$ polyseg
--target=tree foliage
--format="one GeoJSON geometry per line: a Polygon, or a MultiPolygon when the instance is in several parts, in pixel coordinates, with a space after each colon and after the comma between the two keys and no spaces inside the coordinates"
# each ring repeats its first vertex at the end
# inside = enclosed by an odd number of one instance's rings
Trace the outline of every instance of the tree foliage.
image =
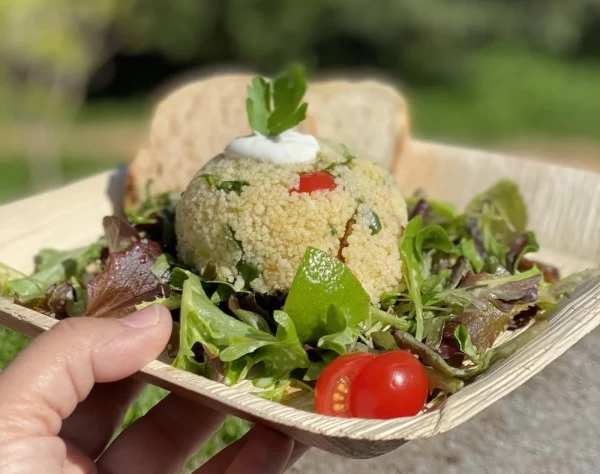
{"type": "Polygon", "coordinates": [[[29,110],[38,114],[78,104],[92,72],[119,50],[131,53],[157,52],[173,60],[189,62],[240,61],[266,71],[274,71],[291,60],[300,60],[314,68],[368,65],[408,78],[453,80],[469,74],[464,62],[471,51],[493,41],[508,41],[532,46],[550,54],[571,55],[581,50],[585,38],[597,38],[600,21],[600,0],[448,0],[422,0],[415,2],[404,0],[254,0],[115,0],[52,0],[0,0],[0,83],[4,85],[4,103],[16,105],[20,111],[29,110]]]}

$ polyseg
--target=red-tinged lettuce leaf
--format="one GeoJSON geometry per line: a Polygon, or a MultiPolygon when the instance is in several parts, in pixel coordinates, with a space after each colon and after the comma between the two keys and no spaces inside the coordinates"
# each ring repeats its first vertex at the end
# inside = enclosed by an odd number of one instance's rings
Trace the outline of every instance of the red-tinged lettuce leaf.
{"type": "Polygon", "coordinates": [[[19,304],[57,319],[64,319],[68,317],[74,317],[81,316],[85,313],[86,299],[86,292],[77,279],[71,277],[71,280],[60,284],[53,284],[42,297],[31,299],[21,302],[16,294],[15,301],[19,304]]]}
{"type": "Polygon", "coordinates": [[[528,344],[547,327],[547,321],[543,321],[533,325],[520,333],[507,342],[486,351],[481,358],[478,364],[466,367],[460,368],[451,367],[438,353],[425,344],[415,339],[413,336],[406,332],[398,330],[394,330],[392,334],[398,346],[402,349],[407,350],[421,358],[424,364],[438,371],[440,374],[452,379],[454,378],[467,381],[485,372],[496,363],[510,356],[528,344]]]}
{"type": "Polygon", "coordinates": [[[103,220],[103,226],[108,249],[110,253],[122,252],[128,248],[137,241],[140,240],[140,236],[136,229],[124,220],[116,216],[106,216],[103,220]]]}
{"type": "Polygon", "coordinates": [[[540,311],[540,308],[537,306],[532,306],[523,311],[515,316],[507,328],[507,330],[511,331],[515,331],[522,328],[526,327],[537,315],[540,311]]]}
{"type": "Polygon", "coordinates": [[[157,297],[167,297],[169,291],[168,287],[160,281],[152,270],[154,263],[162,254],[161,246],[157,243],[146,239],[142,239],[137,241],[125,250],[109,254],[105,269],[88,284],[88,305],[86,311],[86,316],[97,317],[120,317],[135,310],[135,306],[143,302],[153,300],[157,297]]]}
{"type": "Polygon", "coordinates": [[[468,330],[471,341],[479,353],[491,347],[497,338],[511,322],[515,316],[526,309],[537,300],[537,289],[542,275],[535,269],[526,273],[508,277],[491,278],[479,284],[483,285],[469,292],[471,303],[457,321],[465,325],[468,330]]]}
{"type": "MultiPolygon", "coordinates": [[[[442,301],[462,310],[454,322],[465,324],[472,343],[480,353],[491,347],[497,338],[511,322],[515,316],[536,303],[538,299],[538,286],[541,279],[541,275],[538,269],[534,268],[524,273],[506,276],[485,274],[469,275],[463,280],[463,287],[439,293],[432,300],[432,304],[442,301]]],[[[454,339],[454,334],[445,334],[445,338],[454,339]]],[[[448,353],[445,358],[449,358],[453,355],[448,353]]],[[[456,348],[450,345],[444,348],[456,348]]]]}
{"type": "Polygon", "coordinates": [[[522,257],[518,263],[518,269],[521,273],[529,270],[533,268],[538,268],[542,273],[544,281],[551,284],[560,282],[561,278],[559,269],[552,265],[535,261],[530,260],[522,257]]]}
{"type": "Polygon", "coordinates": [[[447,364],[453,367],[461,367],[465,359],[465,355],[461,350],[459,342],[455,337],[454,332],[456,328],[459,324],[451,321],[443,323],[442,338],[439,345],[435,349],[441,356],[445,360],[447,364]]]}
{"type": "MultiPolygon", "coordinates": [[[[537,252],[540,249],[535,234],[530,231],[516,236],[511,244],[511,249],[507,257],[507,268],[511,273],[515,273],[517,269],[523,271],[532,268],[532,265],[528,268],[523,268],[520,264],[526,254],[537,252]]],[[[557,280],[559,279],[557,274],[557,280]]]]}

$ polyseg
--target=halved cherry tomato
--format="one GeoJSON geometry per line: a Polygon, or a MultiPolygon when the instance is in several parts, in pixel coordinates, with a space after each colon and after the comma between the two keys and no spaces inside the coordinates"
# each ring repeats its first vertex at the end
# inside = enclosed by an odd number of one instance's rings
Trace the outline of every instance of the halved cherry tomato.
{"type": "Polygon", "coordinates": [[[405,351],[396,350],[382,354],[364,366],[352,385],[350,410],[353,416],[360,418],[368,418],[385,419],[417,415],[426,403],[429,387],[427,375],[423,366],[414,356],[405,351]]]}
{"type": "Polygon", "coordinates": [[[416,415],[426,403],[429,387],[427,375],[423,366],[415,357],[406,351],[396,350],[378,356],[362,353],[353,353],[339,357],[326,367],[317,381],[315,393],[315,401],[317,412],[325,415],[349,417],[385,419],[416,415]]]}
{"type": "Polygon", "coordinates": [[[349,396],[352,383],[354,379],[367,363],[373,360],[376,356],[372,354],[357,352],[338,357],[328,365],[319,376],[315,389],[315,403],[317,412],[324,415],[332,416],[351,417],[349,396]]]}
{"type": "Polygon", "coordinates": [[[320,190],[334,190],[336,187],[335,178],[329,173],[325,171],[317,171],[313,172],[309,172],[300,174],[299,186],[291,191],[296,191],[300,193],[311,193],[320,190]]]}

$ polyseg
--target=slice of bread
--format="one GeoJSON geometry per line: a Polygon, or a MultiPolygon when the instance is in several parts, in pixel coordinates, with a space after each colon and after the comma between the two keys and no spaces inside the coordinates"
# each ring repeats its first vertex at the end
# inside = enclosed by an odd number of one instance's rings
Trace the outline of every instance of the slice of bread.
{"type": "Polygon", "coordinates": [[[391,170],[404,150],[409,138],[409,117],[406,102],[396,89],[385,83],[373,80],[327,80],[311,84],[307,92],[305,100],[308,104],[308,112],[312,119],[317,136],[332,139],[344,143],[351,149],[357,150],[391,170]]]}
{"type": "MultiPolygon", "coordinates": [[[[143,199],[146,182],[152,180],[152,193],[170,192],[179,193],[186,188],[190,180],[203,165],[222,151],[231,140],[251,133],[245,110],[247,90],[253,75],[229,73],[212,75],[179,88],[167,96],[157,107],[153,117],[148,145],[140,150],[129,167],[125,191],[124,206],[138,205],[143,199]]],[[[409,136],[408,115],[405,101],[395,89],[383,83],[374,81],[325,80],[310,83],[305,99],[309,106],[306,120],[298,126],[296,130],[345,143],[349,147],[363,153],[391,169],[404,149],[409,136]]]]}

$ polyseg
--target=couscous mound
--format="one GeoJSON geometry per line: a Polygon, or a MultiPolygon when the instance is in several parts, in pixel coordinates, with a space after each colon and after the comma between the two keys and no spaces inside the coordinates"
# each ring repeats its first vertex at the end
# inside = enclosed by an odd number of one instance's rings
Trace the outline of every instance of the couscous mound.
{"type": "Polygon", "coordinates": [[[238,287],[248,284],[255,292],[266,293],[288,290],[307,247],[314,247],[327,252],[343,261],[361,282],[373,301],[377,302],[382,292],[398,290],[402,276],[399,249],[399,240],[407,223],[406,204],[399,188],[389,173],[373,162],[353,155],[343,146],[320,142],[321,150],[313,162],[282,165],[223,154],[216,157],[198,172],[185,191],[177,208],[176,223],[179,256],[185,264],[204,272],[209,262],[215,265],[218,278],[226,279],[238,287]],[[331,175],[334,189],[299,192],[301,175],[321,170],[331,175]],[[243,282],[243,268],[255,268],[259,274],[249,282],[243,282]]]}

